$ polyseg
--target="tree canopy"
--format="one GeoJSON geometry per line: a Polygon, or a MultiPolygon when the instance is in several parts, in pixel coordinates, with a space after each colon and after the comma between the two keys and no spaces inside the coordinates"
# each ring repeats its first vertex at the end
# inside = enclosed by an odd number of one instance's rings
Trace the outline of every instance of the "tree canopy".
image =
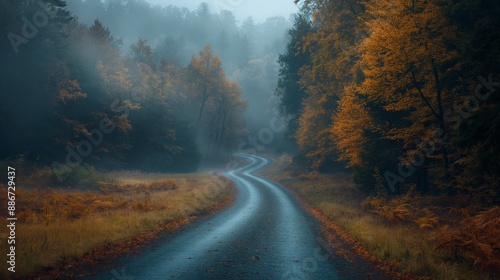
{"type": "Polygon", "coordinates": [[[486,0],[470,3],[466,1],[351,1],[303,0],[301,13],[296,17],[295,26],[290,30],[291,38],[287,51],[280,56],[281,72],[277,90],[283,113],[292,115],[297,121],[288,127],[298,146],[297,154],[306,158],[310,168],[331,171],[339,170],[339,164],[352,169],[359,184],[370,193],[375,191],[377,175],[385,177],[385,186],[389,192],[398,193],[414,184],[423,192],[493,189],[498,190],[498,140],[493,140],[498,134],[498,99],[495,95],[499,84],[498,64],[500,57],[498,43],[499,20],[492,14],[500,8],[498,3],[486,0]]]}

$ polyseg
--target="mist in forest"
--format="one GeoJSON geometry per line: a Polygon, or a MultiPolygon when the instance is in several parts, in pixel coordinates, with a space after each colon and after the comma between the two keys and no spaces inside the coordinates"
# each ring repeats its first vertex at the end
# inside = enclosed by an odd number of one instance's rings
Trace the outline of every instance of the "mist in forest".
{"type": "MultiPolygon", "coordinates": [[[[86,164],[103,168],[135,168],[152,171],[195,171],[201,162],[226,161],[234,152],[253,149],[250,139],[255,139],[263,129],[269,129],[271,119],[276,124],[278,101],[275,94],[279,70],[278,58],[285,48],[288,39],[287,32],[293,22],[291,14],[274,16],[258,21],[251,17],[237,18],[231,10],[238,11],[234,3],[225,11],[223,1],[201,2],[193,8],[155,2],[112,0],[74,0],[70,1],[17,1],[13,3],[2,1],[2,32],[9,35],[2,42],[2,89],[3,133],[1,157],[6,158],[24,157],[50,165],[61,174],[71,166],[86,164]],[[23,83],[27,74],[31,83],[23,83]]],[[[276,134],[264,136],[266,148],[278,147],[283,138],[279,129],[276,134]]]]}
{"type": "MultiPolygon", "coordinates": [[[[243,90],[244,99],[248,101],[248,107],[245,119],[251,130],[258,130],[268,125],[270,116],[275,110],[277,102],[273,97],[278,77],[279,66],[277,62],[279,54],[283,52],[288,39],[286,33],[293,23],[291,14],[286,17],[277,15],[266,19],[262,22],[256,22],[252,16],[245,18],[238,18],[229,10],[221,10],[222,4],[203,2],[191,10],[182,6],[154,4],[165,1],[152,1],[152,4],[145,1],[89,1],[76,0],[69,1],[67,7],[83,24],[90,25],[98,18],[122,43],[121,51],[126,54],[139,37],[146,40],[153,50],[153,56],[159,61],[166,59],[171,60],[182,66],[189,65],[192,56],[197,54],[205,45],[210,44],[215,54],[221,58],[223,68],[231,79],[239,83],[243,90]]],[[[236,5],[226,7],[236,9],[236,5]]],[[[245,5],[244,1],[238,5],[245,5]]]]}

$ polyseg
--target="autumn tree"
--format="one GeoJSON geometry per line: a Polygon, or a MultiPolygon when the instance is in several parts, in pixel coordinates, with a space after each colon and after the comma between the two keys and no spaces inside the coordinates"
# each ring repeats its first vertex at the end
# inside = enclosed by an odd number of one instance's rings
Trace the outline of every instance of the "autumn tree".
{"type": "Polygon", "coordinates": [[[305,8],[313,11],[313,23],[314,31],[309,34],[304,44],[303,51],[311,52],[311,67],[302,69],[301,85],[306,88],[307,96],[304,102],[303,112],[299,119],[299,127],[296,134],[297,142],[302,151],[305,152],[312,166],[316,168],[329,165],[331,169],[338,156],[338,151],[331,136],[332,118],[338,107],[338,102],[344,93],[344,89],[349,86],[355,81],[356,72],[354,67],[357,60],[355,49],[363,34],[362,23],[358,16],[364,9],[361,1],[318,1],[304,1],[305,8]]]}
{"type": "Polygon", "coordinates": [[[369,191],[385,177],[388,188],[398,194],[400,186],[417,184],[418,190],[422,192],[443,190],[434,186],[448,186],[453,194],[455,189],[485,194],[498,191],[498,140],[498,97],[498,62],[500,58],[498,47],[498,12],[500,5],[492,0],[468,1],[346,1],[304,0],[302,10],[313,13],[313,23],[301,48],[311,55],[311,65],[300,69],[300,85],[306,90],[300,107],[289,106],[297,103],[286,99],[286,88],[281,88],[282,106],[290,111],[300,108],[296,137],[301,153],[306,153],[311,168],[335,169],[329,160],[340,160],[353,170],[355,179],[369,191]]]}
{"type": "MultiPolygon", "coordinates": [[[[405,122],[393,120],[384,135],[388,139],[400,141],[408,159],[401,163],[407,165],[421,161],[423,144],[434,138],[436,134],[443,135],[449,130],[445,121],[445,113],[450,104],[451,96],[443,84],[443,79],[453,67],[453,60],[457,53],[447,48],[447,40],[453,39],[455,27],[443,16],[441,7],[434,1],[378,1],[367,4],[369,20],[367,24],[369,36],[364,40],[360,49],[361,55],[361,65],[365,79],[359,89],[368,99],[389,112],[403,112],[405,122]]],[[[439,157],[442,162],[442,179],[448,179],[449,158],[448,145],[445,139],[436,143],[440,155],[429,153],[428,157],[439,157]]]]}
{"type": "Polygon", "coordinates": [[[225,73],[221,66],[222,62],[219,57],[214,55],[210,45],[206,45],[203,50],[199,52],[199,57],[193,56],[190,64],[188,67],[189,71],[189,75],[192,80],[193,87],[196,92],[196,96],[199,100],[199,106],[196,123],[197,130],[199,130],[201,121],[208,100],[215,95],[217,90],[218,84],[225,75],[225,73]]]}
{"type": "Polygon", "coordinates": [[[206,155],[219,156],[223,145],[227,146],[231,138],[242,136],[237,133],[231,133],[241,131],[237,129],[232,130],[232,123],[236,121],[242,127],[241,118],[242,114],[246,106],[242,98],[242,90],[238,84],[229,80],[222,66],[222,61],[218,56],[214,55],[210,45],[208,45],[200,52],[199,57],[193,56],[191,63],[187,68],[186,76],[187,82],[191,87],[192,92],[191,95],[196,102],[190,102],[196,107],[193,109],[198,111],[195,121],[198,141],[203,148],[207,150],[206,155]]]}
{"type": "Polygon", "coordinates": [[[74,29],[71,44],[71,49],[73,56],[69,58],[73,66],[73,70],[76,74],[82,90],[86,95],[85,99],[65,104],[59,104],[59,110],[71,126],[75,137],[69,145],[75,148],[77,144],[91,137],[98,137],[92,133],[103,134],[102,140],[96,142],[90,155],[85,158],[85,162],[93,164],[117,164],[123,160],[121,153],[129,147],[124,136],[128,134],[132,128],[127,111],[137,109],[130,100],[130,94],[132,87],[129,70],[125,65],[124,59],[120,54],[120,41],[113,37],[110,31],[97,19],[92,26],[81,29],[74,29]],[[98,132],[102,122],[108,123],[113,133],[98,132]]]}
{"type": "MultiPolygon", "coordinates": [[[[172,37],[177,43],[177,51],[151,47],[146,39],[139,38],[130,48],[117,39],[104,22],[109,23],[109,16],[116,17],[128,15],[134,11],[149,12],[152,16],[154,10],[145,2],[110,1],[106,7],[98,1],[70,1],[70,5],[87,10],[98,9],[103,21],[95,20],[83,15],[86,24],[81,23],[65,8],[66,0],[19,1],[0,1],[0,29],[6,36],[0,42],[0,109],[1,159],[14,158],[21,154],[24,159],[53,167],[54,173],[63,179],[79,165],[84,164],[108,168],[136,168],[154,171],[195,171],[201,156],[197,135],[198,131],[206,131],[208,120],[213,118],[211,145],[214,153],[234,149],[243,130],[242,115],[246,104],[242,99],[242,90],[236,83],[229,81],[221,65],[221,60],[214,55],[209,44],[187,68],[174,63],[180,55],[178,49],[187,52],[183,47],[194,42],[181,37],[172,37]],[[121,55],[128,49],[128,55],[121,55]]],[[[207,30],[223,19],[205,9],[196,15],[188,10],[169,7],[155,22],[165,21],[165,13],[183,17],[178,21],[194,23],[198,17],[207,23],[207,30]]],[[[231,32],[238,32],[236,24],[230,28],[231,32]]],[[[226,21],[231,22],[231,16],[226,13],[226,21]]],[[[199,135],[204,141],[209,136],[199,135]]],[[[173,30],[180,35],[184,31],[173,30]]],[[[146,33],[143,38],[151,38],[146,33]]],[[[213,32],[206,37],[213,37],[213,32]]]]}
{"type": "Polygon", "coordinates": [[[242,88],[236,83],[225,79],[221,84],[215,97],[211,101],[210,110],[207,114],[206,121],[206,126],[208,136],[207,155],[220,155],[223,146],[227,147],[231,147],[231,141],[242,136],[237,134],[238,130],[236,125],[243,126],[241,119],[241,113],[246,107],[246,102],[242,100],[242,88]]]}

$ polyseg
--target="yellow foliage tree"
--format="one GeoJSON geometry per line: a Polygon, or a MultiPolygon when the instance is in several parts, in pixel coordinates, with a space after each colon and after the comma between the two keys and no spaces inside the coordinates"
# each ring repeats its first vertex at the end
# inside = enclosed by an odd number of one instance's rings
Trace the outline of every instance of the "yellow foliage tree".
{"type": "MultiPolygon", "coordinates": [[[[435,127],[439,128],[441,134],[446,133],[445,108],[450,105],[451,95],[443,85],[442,78],[452,69],[447,64],[458,55],[446,48],[446,41],[453,38],[455,28],[443,15],[442,10],[437,1],[407,0],[380,0],[367,3],[367,26],[369,35],[360,46],[361,58],[360,62],[365,78],[358,91],[368,96],[368,99],[390,112],[406,112],[407,125],[395,125],[384,135],[389,139],[402,141],[410,156],[414,155],[419,147],[414,144],[416,140],[421,143],[430,140],[436,132],[435,127]]],[[[448,165],[448,153],[443,140],[440,155],[443,161],[445,175],[448,165]]]]}
{"type": "Polygon", "coordinates": [[[334,141],[337,137],[332,135],[333,117],[337,109],[339,100],[343,97],[345,87],[349,87],[355,81],[356,71],[355,66],[358,59],[355,49],[357,44],[363,36],[362,22],[357,15],[363,10],[362,1],[333,1],[319,0],[317,1],[305,1],[304,5],[315,10],[313,25],[318,27],[313,33],[309,34],[302,50],[311,52],[312,66],[302,70],[301,85],[305,88],[308,95],[305,101],[303,112],[299,120],[299,128],[296,134],[297,142],[313,166],[320,167],[326,160],[335,159],[337,151],[334,141]]]}
{"type": "Polygon", "coordinates": [[[199,57],[193,56],[189,68],[191,77],[193,80],[193,85],[196,89],[197,94],[201,100],[197,121],[197,127],[198,129],[208,100],[215,94],[220,81],[225,77],[225,73],[222,67],[222,62],[220,58],[214,54],[211,45],[206,45],[203,50],[199,52],[199,57]]]}
{"type": "Polygon", "coordinates": [[[365,103],[362,99],[359,98],[354,90],[354,85],[345,89],[345,93],[339,101],[338,109],[333,118],[333,124],[330,129],[330,134],[336,145],[336,147],[339,151],[339,160],[346,160],[348,168],[349,167],[359,166],[363,164],[362,159],[363,146],[369,141],[364,132],[373,128],[373,122],[365,103]]]}

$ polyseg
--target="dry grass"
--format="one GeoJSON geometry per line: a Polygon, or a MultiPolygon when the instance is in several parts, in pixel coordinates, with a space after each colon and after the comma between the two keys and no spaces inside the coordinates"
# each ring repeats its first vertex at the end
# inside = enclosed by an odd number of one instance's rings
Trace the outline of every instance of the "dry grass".
{"type": "MultiPolygon", "coordinates": [[[[83,193],[78,191],[60,190],[38,190],[22,191],[22,187],[18,187],[18,205],[17,240],[16,275],[23,275],[52,265],[57,262],[70,260],[99,248],[122,241],[173,222],[208,211],[228,198],[231,192],[230,182],[222,177],[207,175],[196,175],[122,174],[124,179],[115,184],[103,184],[100,191],[83,193]]],[[[0,248],[1,252],[7,252],[6,236],[2,235],[0,248]]],[[[6,198],[5,189],[2,185],[0,199],[6,198]]],[[[6,201],[1,201],[2,206],[6,201]]]]}
{"type": "Polygon", "coordinates": [[[403,221],[397,216],[399,212],[404,220],[408,218],[403,210],[403,202],[386,211],[392,211],[396,214],[392,222],[380,215],[366,209],[361,196],[351,178],[345,174],[332,175],[315,173],[307,173],[289,165],[279,164],[284,161],[280,159],[270,168],[263,172],[264,175],[293,189],[307,201],[317,208],[331,220],[344,229],[364,246],[371,253],[383,260],[395,261],[402,271],[434,279],[482,279],[486,280],[494,279],[493,273],[484,272],[474,265],[473,258],[466,252],[449,250],[445,248],[438,248],[435,238],[435,230],[425,227],[418,227],[425,222],[417,219],[427,216],[429,212],[423,211],[421,217],[414,217],[416,221],[403,221]]]}

